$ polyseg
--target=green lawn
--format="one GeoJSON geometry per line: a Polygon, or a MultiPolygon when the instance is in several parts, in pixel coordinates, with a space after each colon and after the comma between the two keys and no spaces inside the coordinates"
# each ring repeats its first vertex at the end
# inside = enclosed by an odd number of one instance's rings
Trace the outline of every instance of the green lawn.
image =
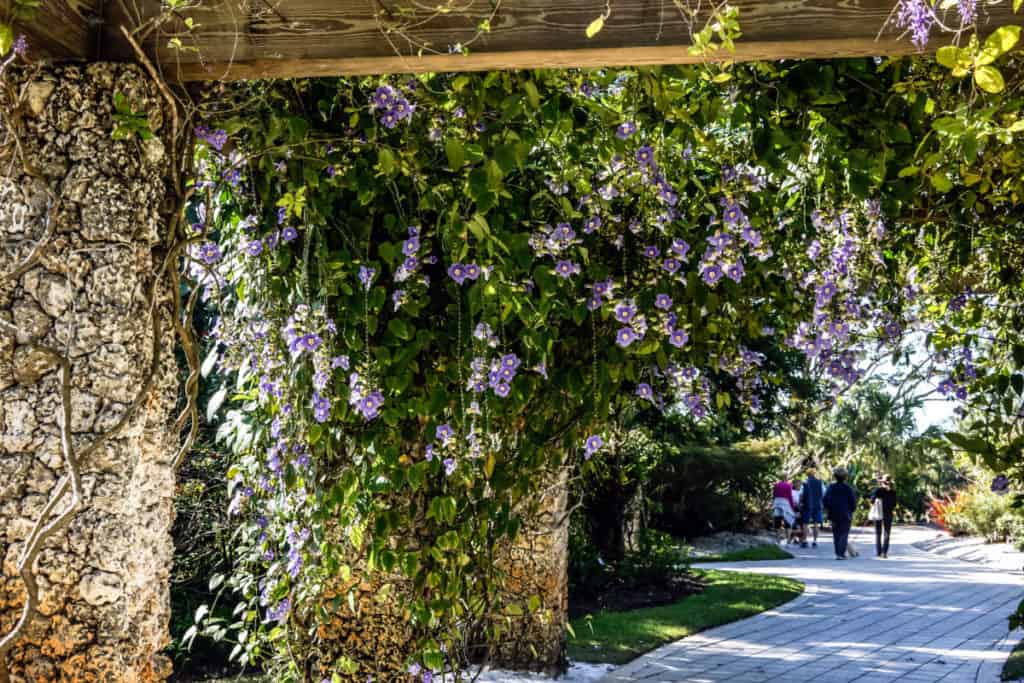
{"type": "Polygon", "coordinates": [[[1024,679],[1024,641],[1020,641],[1014,649],[1005,663],[1002,672],[1002,681],[1016,681],[1024,679]]]}
{"type": "Polygon", "coordinates": [[[763,545],[722,554],[697,557],[691,558],[691,563],[722,562],[759,561],[792,559],[793,555],[777,545],[763,545]]]}
{"type": "Polygon", "coordinates": [[[578,618],[571,623],[576,637],[570,635],[568,646],[570,658],[581,661],[621,664],[663,644],[709,628],[751,616],[789,601],[801,594],[804,587],[802,583],[787,578],[729,571],[703,570],[698,572],[709,584],[701,594],[687,597],[674,604],[625,612],[602,612],[589,618],[578,618]]]}

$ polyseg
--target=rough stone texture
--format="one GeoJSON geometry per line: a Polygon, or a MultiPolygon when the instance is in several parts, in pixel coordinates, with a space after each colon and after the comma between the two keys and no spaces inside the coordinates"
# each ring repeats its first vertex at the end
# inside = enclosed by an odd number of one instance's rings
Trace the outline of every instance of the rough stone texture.
{"type": "MultiPolygon", "coordinates": [[[[81,450],[117,421],[139,390],[150,362],[153,339],[147,300],[157,264],[169,162],[161,145],[111,139],[114,94],[123,92],[134,110],[151,112],[150,123],[158,138],[162,127],[161,101],[155,88],[134,65],[99,64],[58,66],[14,76],[15,80],[29,78],[22,107],[21,140],[34,173],[24,172],[20,163],[2,163],[0,179],[0,317],[18,327],[16,337],[0,331],[0,540],[4,567],[0,580],[0,628],[9,631],[26,597],[15,567],[22,545],[51,491],[64,474],[57,418],[60,408],[58,365],[37,347],[41,345],[67,351],[73,374],[71,427],[76,448],[81,450]],[[39,261],[16,280],[5,277],[21,264],[43,233],[50,202],[47,187],[58,198],[54,232],[39,261]]],[[[169,333],[165,333],[163,362],[148,399],[121,433],[81,464],[85,502],[69,527],[47,543],[38,562],[41,589],[39,611],[11,654],[12,680],[43,683],[108,681],[130,683],[163,680],[169,673],[169,662],[157,652],[168,642],[168,582],[172,556],[173,474],[170,462],[176,439],[167,422],[175,400],[175,372],[169,333]]]]}
{"type": "Polygon", "coordinates": [[[524,608],[522,616],[503,617],[500,622],[504,634],[491,648],[490,664],[496,668],[531,671],[542,671],[552,675],[562,674],[567,665],[566,642],[566,625],[568,621],[568,550],[569,522],[567,516],[568,491],[566,470],[561,470],[530,512],[514,544],[499,554],[497,561],[507,574],[504,601],[517,602],[524,608]],[[539,601],[539,609],[529,610],[529,602],[535,596],[539,601]]]}

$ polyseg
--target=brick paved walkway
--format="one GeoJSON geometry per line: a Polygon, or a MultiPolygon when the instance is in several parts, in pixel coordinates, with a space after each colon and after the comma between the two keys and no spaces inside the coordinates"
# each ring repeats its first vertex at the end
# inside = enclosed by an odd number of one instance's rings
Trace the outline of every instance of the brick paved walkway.
{"type": "Polygon", "coordinates": [[[836,561],[827,535],[817,549],[795,549],[797,559],[778,562],[730,563],[717,568],[786,575],[806,583],[806,592],[790,603],[748,619],[712,629],[659,648],[608,674],[604,683],[624,683],[628,681],[708,683],[758,683],[768,681],[827,683],[899,681],[907,683],[988,683],[998,681],[1002,664],[1020,635],[1007,633],[1006,618],[1024,595],[1023,577],[965,562],[944,558],[913,548],[910,544],[935,535],[933,531],[910,527],[894,529],[889,560],[875,559],[872,534],[854,532],[860,559],[836,561]]]}

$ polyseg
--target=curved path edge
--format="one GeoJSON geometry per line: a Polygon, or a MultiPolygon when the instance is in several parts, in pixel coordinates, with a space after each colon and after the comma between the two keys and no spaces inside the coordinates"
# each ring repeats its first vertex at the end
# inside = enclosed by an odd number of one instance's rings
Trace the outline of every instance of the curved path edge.
{"type": "Polygon", "coordinates": [[[1024,594],[1022,576],[980,565],[934,555],[913,546],[935,530],[918,527],[894,528],[890,559],[875,559],[873,534],[859,529],[853,533],[861,558],[835,561],[827,534],[817,548],[794,549],[795,560],[710,564],[706,567],[785,576],[805,583],[804,593],[791,601],[749,618],[714,628],[658,648],[609,673],[602,681],[618,683],[633,681],[705,683],[751,683],[802,680],[826,683],[901,681],[908,683],[992,683],[999,682],[1002,666],[1021,634],[1009,632],[1006,620],[1024,594]]]}

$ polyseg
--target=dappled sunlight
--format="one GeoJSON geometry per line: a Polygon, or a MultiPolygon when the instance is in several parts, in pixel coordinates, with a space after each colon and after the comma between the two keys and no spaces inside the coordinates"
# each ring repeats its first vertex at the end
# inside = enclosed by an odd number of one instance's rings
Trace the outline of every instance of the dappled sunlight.
{"type": "MultiPolygon", "coordinates": [[[[796,559],[784,562],[735,563],[721,568],[769,576],[784,576],[804,582],[807,587],[802,597],[753,617],[696,634],[651,653],[614,672],[609,679],[641,678],[662,681],[782,680],[802,676],[819,681],[851,681],[864,677],[897,678],[914,671],[914,680],[996,681],[999,667],[1006,657],[1007,616],[1024,594],[1022,577],[963,562],[934,557],[912,546],[923,533],[914,529],[896,529],[889,561],[862,556],[854,560],[838,561],[831,556],[831,539],[826,536],[816,550],[795,550],[796,559]]],[[[862,551],[874,549],[862,533],[854,537],[862,551]]]]}

